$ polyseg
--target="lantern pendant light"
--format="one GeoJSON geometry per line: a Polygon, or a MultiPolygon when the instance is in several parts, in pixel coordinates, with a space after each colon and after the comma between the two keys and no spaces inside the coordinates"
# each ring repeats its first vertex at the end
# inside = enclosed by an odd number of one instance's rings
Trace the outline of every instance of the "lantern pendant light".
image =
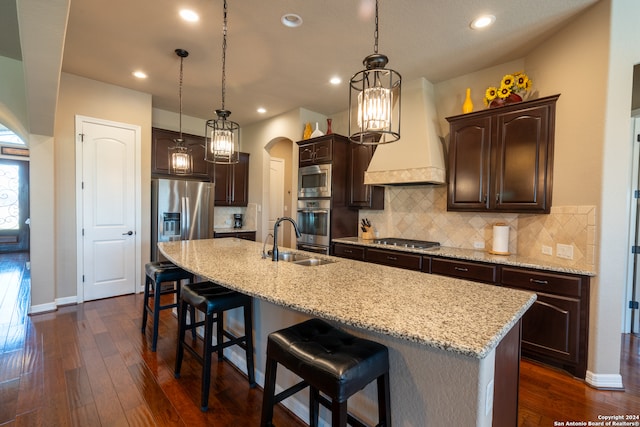
{"type": "Polygon", "coordinates": [[[352,142],[369,145],[389,143],[400,139],[400,112],[401,78],[399,73],[391,69],[385,68],[388,62],[388,57],[378,53],[378,0],[376,0],[375,11],[374,53],[364,58],[363,63],[365,69],[354,74],[350,81],[349,106],[349,138],[352,142]]]}
{"type": "Polygon", "coordinates": [[[223,32],[222,59],[222,83],[221,87],[222,95],[222,105],[221,109],[216,110],[217,119],[208,120],[206,124],[206,140],[205,160],[217,164],[229,164],[238,163],[239,157],[239,132],[240,128],[238,124],[228,119],[231,113],[230,111],[225,109],[226,62],[227,36],[227,1],[224,0],[223,19],[224,17],[223,32]]]}
{"type": "Polygon", "coordinates": [[[183,60],[189,55],[188,51],[181,49],[175,49],[176,55],[180,57],[179,91],[179,138],[174,140],[176,144],[175,146],[169,148],[169,173],[177,175],[190,175],[192,172],[192,156],[191,149],[184,146],[184,141],[182,131],[182,98],[183,76],[183,60]]]}

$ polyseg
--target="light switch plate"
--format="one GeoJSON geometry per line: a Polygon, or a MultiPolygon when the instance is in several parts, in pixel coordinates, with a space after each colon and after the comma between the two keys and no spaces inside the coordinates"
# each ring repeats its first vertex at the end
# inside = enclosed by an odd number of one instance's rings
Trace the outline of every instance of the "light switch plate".
{"type": "Polygon", "coordinates": [[[571,245],[561,244],[557,244],[556,247],[556,253],[557,257],[562,258],[573,260],[573,246],[571,245]]]}
{"type": "Polygon", "coordinates": [[[542,253],[546,255],[553,255],[553,249],[551,246],[543,245],[542,246],[542,253]]]}

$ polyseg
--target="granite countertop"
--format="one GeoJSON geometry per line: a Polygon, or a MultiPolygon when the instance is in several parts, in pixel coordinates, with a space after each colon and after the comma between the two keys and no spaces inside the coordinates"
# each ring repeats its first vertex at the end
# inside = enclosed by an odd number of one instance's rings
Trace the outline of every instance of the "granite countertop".
{"type": "Polygon", "coordinates": [[[308,253],[314,257],[336,261],[328,264],[307,267],[283,261],[275,262],[261,257],[263,244],[234,238],[163,242],[158,244],[159,250],[172,262],[204,278],[269,302],[322,318],[467,356],[482,359],[494,348],[533,303],[537,297],[534,293],[379,265],[308,253]]]}
{"type": "Polygon", "coordinates": [[[417,249],[379,244],[374,243],[374,240],[366,240],[359,237],[348,237],[346,238],[337,238],[332,240],[333,243],[340,243],[394,250],[455,259],[477,261],[488,263],[514,266],[544,270],[555,272],[575,274],[590,276],[597,276],[592,266],[583,263],[579,263],[569,260],[565,261],[557,259],[547,261],[521,256],[514,254],[508,256],[491,254],[485,250],[476,250],[446,247],[441,247],[434,249],[417,249]]]}

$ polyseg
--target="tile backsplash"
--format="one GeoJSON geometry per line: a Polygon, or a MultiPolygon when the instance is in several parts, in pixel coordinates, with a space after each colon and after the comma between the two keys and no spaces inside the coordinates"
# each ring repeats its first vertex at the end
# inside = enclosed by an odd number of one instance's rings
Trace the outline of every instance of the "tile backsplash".
{"type": "Polygon", "coordinates": [[[229,228],[233,227],[233,214],[243,214],[243,228],[255,230],[257,223],[257,204],[253,203],[249,203],[247,207],[214,207],[214,228],[218,229],[229,228]]]}
{"type": "Polygon", "coordinates": [[[556,244],[572,245],[573,249],[573,262],[585,263],[591,265],[595,265],[595,242],[596,238],[595,221],[596,206],[570,206],[552,207],[550,214],[479,213],[471,212],[447,212],[446,207],[447,192],[446,186],[424,186],[410,187],[385,187],[385,211],[365,210],[360,211],[360,218],[369,218],[378,237],[393,237],[437,241],[443,246],[470,249],[492,249],[493,224],[502,223],[510,226],[509,241],[509,252],[541,260],[550,259],[556,260],[556,244]],[[543,246],[551,248],[552,255],[542,253],[543,246]]]}

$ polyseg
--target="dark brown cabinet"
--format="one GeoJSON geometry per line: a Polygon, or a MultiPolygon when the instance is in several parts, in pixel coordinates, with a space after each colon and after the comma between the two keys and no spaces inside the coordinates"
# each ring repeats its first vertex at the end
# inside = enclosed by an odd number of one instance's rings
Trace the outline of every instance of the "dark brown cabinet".
{"type": "Polygon", "coordinates": [[[538,299],[523,317],[523,327],[522,350],[524,356],[543,361],[562,368],[583,379],[586,373],[588,333],[589,293],[589,278],[584,276],[560,274],[513,267],[502,267],[502,285],[536,292],[538,299]]]}
{"type": "Polygon", "coordinates": [[[331,163],[333,159],[333,134],[332,134],[298,142],[300,146],[299,151],[299,166],[306,166],[316,164],[331,163]]]}
{"type": "Polygon", "coordinates": [[[214,238],[226,238],[233,237],[246,240],[255,241],[256,239],[256,231],[244,231],[222,232],[214,232],[214,238]]]}
{"type": "Polygon", "coordinates": [[[549,213],[551,207],[555,124],[555,105],[560,94],[534,100],[447,118],[450,124],[449,169],[447,209],[451,211],[479,211],[549,213]]]}
{"type": "Polygon", "coordinates": [[[482,282],[494,284],[499,281],[499,266],[491,264],[485,264],[474,262],[454,260],[442,258],[433,258],[431,265],[431,273],[436,274],[482,282]]]}
{"type": "Polygon", "coordinates": [[[350,147],[348,185],[349,196],[348,205],[355,208],[363,208],[380,210],[384,209],[384,187],[380,186],[364,185],[364,174],[368,167],[376,147],[373,145],[358,144],[350,142],[350,147]]]}
{"type": "MultiPolygon", "coordinates": [[[[155,128],[152,128],[152,157],[151,172],[153,177],[164,176],[170,176],[169,169],[169,148],[176,145],[175,141],[179,136],[178,132],[155,128]]],[[[191,149],[193,161],[192,166],[192,173],[189,177],[211,180],[212,165],[204,160],[205,148],[205,138],[198,136],[186,134],[183,133],[184,145],[191,149]]]]}
{"type": "Polygon", "coordinates": [[[367,248],[366,251],[366,261],[369,262],[407,269],[420,271],[422,268],[422,256],[415,254],[406,253],[395,251],[379,249],[367,248]]]}
{"type": "Polygon", "coordinates": [[[215,186],[215,191],[214,206],[247,206],[248,202],[249,153],[239,153],[239,162],[231,165],[219,164],[214,164],[215,186]]]}
{"type": "Polygon", "coordinates": [[[365,259],[365,248],[358,246],[336,243],[334,246],[334,256],[362,261],[366,260],[365,259]]]}

